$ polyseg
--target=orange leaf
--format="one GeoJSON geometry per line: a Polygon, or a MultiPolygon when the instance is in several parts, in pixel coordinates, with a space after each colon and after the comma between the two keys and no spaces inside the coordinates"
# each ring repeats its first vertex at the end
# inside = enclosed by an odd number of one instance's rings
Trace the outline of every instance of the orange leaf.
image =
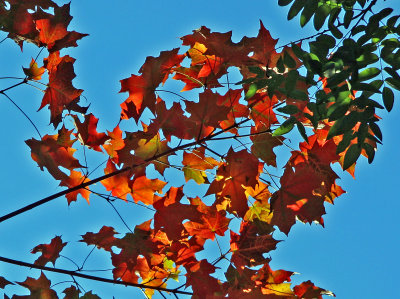
{"type": "Polygon", "coordinates": [[[35,60],[32,58],[29,68],[23,68],[23,70],[28,79],[35,80],[40,80],[42,76],[45,71],[45,69],[46,68],[42,67],[39,68],[35,60]]]}
{"type": "MultiPolygon", "coordinates": [[[[71,170],[70,176],[63,179],[60,184],[61,186],[65,186],[69,188],[75,187],[79,185],[87,182],[90,181],[85,175],[82,175],[82,173],[78,171],[71,170]]],[[[84,198],[85,198],[88,204],[89,204],[89,198],[91,191],[85,188],[84,188],[79,189],[79,190],[68,193],[66,196],[69,205],[72,201],[76,201],[77,199],[78,194],[79,194],[84,198]]]]}
{"type": "Polygon", "coordinates": [[[200,184],[204,183],[207,176],[204,170],[211,169],[220,164],[216,160],[210,157],[205,157],[205,148],[194,149],[192,152],[183,152],[183,159],[182,164],[184,165],[183,170],[185,176],[185,180],[188,181],[192,178],[196,183],[200,184]]]}

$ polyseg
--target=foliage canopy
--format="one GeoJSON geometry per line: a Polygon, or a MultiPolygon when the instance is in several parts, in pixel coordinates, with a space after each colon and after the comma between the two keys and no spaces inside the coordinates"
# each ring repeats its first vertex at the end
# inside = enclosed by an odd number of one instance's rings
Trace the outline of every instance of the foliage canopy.
{"type": "MultiPolygon", "coordinates": [[[[58,272],[74,277],[75,283],[63,291],[65,298],[99,298],[90,291],[82,294],[78,277],[142,288],[146,296],[151,297],[154,292],[191,295],[195,298],[318,298],[334,294],[307,281],[291,287],[292,271],[270,269],[267,253],[275,249],[278,242],[272,235],[276,228],[288,235],[296,221],[323,224],[324,203],[331,203],[344,192],[336,182],[339,176],[331,167],[334,162],[353,175],[357,160],[363,155],[371,163],[382,138],[377,109],[393,110],[394,89],[400,90],[399,25],[391,7],[373,13],[377,0],[278,0],[279,6],[289,5],[288,20],[300,15],[300,27],[311,21],[318,32],[314,35],[280,47],[261,21],[258,35],[232,42],[232,32],[215,32],[204,26],[181,38],[183,47],[160,52],[158,57],[148,57],[139,72],[121,80],[120,92],[126,95],[117,125],[109,131],[99,132],[97,125],[99,120],[81,100],[85,92],[73,85],[75,59],[63,53],[87,35],[67,29],[71,21],[70,4],[59,5],[50,0],[0,1],[0,28],[23,49],[24,42],[36,44],[41,51],[23,71],[25,76],[12,85],[0,90],[0,94],[11,101],[7,91],[29,83],[45,93],[38,110],[48,107],[55,134],[26,140],[32,159],[66,189],[0,218],[2,222],[59,197],[66,196],[68,205],[82,197],[89,203],[93,195],[103,198],[112,205],[116,199],[151,209],[152,217],[121,234],[106,224],[95,232],[84,232],[81,242],[108,253],[112,264],[112,279],[84,274],[83,269],[69,270],[46,266],[50,262],[54,266],[66,244],[60,235],[31,249],[40,255],[33,264],[1,256],[0,261],[43,270],[37,279],[30,277],[18,284],[28,289],[33,298],[59,298],[45,272],[58,272]],[[277,165],[275,148],[288,147],[287,136],[295,127],[302,139],[297,150],[293,149],[278,179],[273,172],[277,165]],[[205,192],[189,196],[182,186],[174,186],[173,175],[182,172],[186,180],[205,186],[205,192]],[[197,257],[206,249],[205,243],[219,240],[228,244],[221,244],[219,257],[213,261],[197,257]],[[82,157],[90,150],[106,157],[106,162],[90,168],[82,157]],[[164,89],[171,82],[180,82],[181,92],[164,89]],[[93,177],[92,168],[103,167],[104,175],[93,177]],[[224,278],[215,275],[224,262],[224,278]],[[182,285],[171,289],[172,280],[183,281],[182,285]],[[38,56],[47,51],[48,55],[39,63],[38,56]],[[100,182],[103,188],[93,186],[100,182]]],[[[0,277],[0,289],[14,283],[0,277]]]]}

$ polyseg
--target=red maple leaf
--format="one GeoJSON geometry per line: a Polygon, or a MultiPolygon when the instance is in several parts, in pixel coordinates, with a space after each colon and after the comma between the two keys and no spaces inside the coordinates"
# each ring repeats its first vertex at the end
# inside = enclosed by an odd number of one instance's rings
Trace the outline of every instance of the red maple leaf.
{"type": "Polygon", "coordinates": [[[251,147],[251,152],[257,157],[263,160],[267,165],[276,166],[276,156],[273,150],[276,146],[279,146],[283,144],[284,137],[280,136],[274,138],[271,133],[269,133],[270,129],[263,126],[259,126],[256,130],[255,126],[251,128],[251,134],[254,134],[250,138],[254,144],[251,147]]]}
{"type": "Polygon", "coordinates": [[[172,136],[175,136],[181,139],[191,139],[197,137],[198,129],[197,123],[190,118],[185,116],[181,106],[179,103],[174,102],[171,108],[167,109],[164,101],[160,100],[157,101],[155,113],[156,117],[149,126],[148,131],[157,131],[161,129],[166,139],[170,141],[172,136]]]}
{"type": "Polygon", "coordinates": [[[4,287],[10,284],[14,284],[14,283],[9,281],[3,277],[1,275],[0,278],[0,288],[2,289],[6,288],[4,287]]]}
{"type": "Polygon", "coordinates": [[[155,230],[161,230],[165,232],[169,240],[179,240],[186,233],[183,222],[186,219],[196,222],[201,222],[201,214],[194,205],[185,205],[180,203],[183,193],[181,188],[177,189],[171,188],[164,197],[159,198],[154,202],[153,207],[157,210],[154,216],[154,226],[155,230]]]}
{"type": "Polygon", "coordinates": [[[142,75],[133,75],[129,78],[121,80],[121,88],[120,92],[129,92],[129,97],[121,105],[122,111],[128,111],[132,110],[129,103],[133,103],[136,109],[136,114],[130,113],[122,113],[127,117],[132,117],[137,121],[145,108],[149,108],[151,112],[155,112],[156,97],[155,96],[155,90],[160,84],[165,82],[171,72],[172,68],[179,65],[185,56],[177,54],[179,50],[178,48],[168,51],[161,52],[159,57],[147,57],[146,61],[139,71],[142,75]]]}
{"type": "Polygon", "coordinates": [[[70,10],[70,2],[60,7],[56,6],[54,9],[54,15],[46,14],[46,18],[36,20],[36,27],[39,32],[39,42],[43,44],[47,47],[50,52],[58,51],[64,48],[74,46],[72,47],[76,47],[77,45],[76,41],[82,38],[88,34],[83,34],[73,31],[71,32],[67,30],[67,28],[72,18],[69,12],[70,10]]]}
{"type": "MultiPolygon", "coordinates": [[[[272,195],[271,202],[271,207],[273,211],[272,224],[277,225],[281,231],[287,234],[289,233],[290,229],[295,222],[296,211],[300,210],[293,207],[299,200],[307,199],[307,203],[312,204],[315,197],[313,194],[313,190],[321,186],[322,180],[320,176],[314,170],[311,166],[305,163],[303,163],[296,166],[295,173],[290,165],[286,167],[283,175],[280,180],[281,184],[281,188],[272,195]]],[[[318,204],[318,199],[314,202],[318,204]]]]}
{"type": "Polygon", "coordinates": [[[212,273],[214,273],[216,268],[206,260],[201,260],[190,267],[187,272],[186,277],[186,286],[191,286],[195,294],[200,298],[213,298],[221,293],[222,289],[222,285],[220,284],[219,280],[211,276],[212,273]]]}
{"type": "Polygon", "coordinates": [[[51,283],[51,281],[47,279],[47,278],[43,272],[41,272],[40,278],[36,279],[29,277],[23,282],[18,282],[20,285],[28,289],[29,289],[30,293],[29,298],[39,298],[54,299],[58,299],[57,293],[54,290],[50,289],[51,283]]]}
{"type": "Polygon", "coordinates": [[[311,281],[306,281],[294,287],[294,293],[300,298],[309,298],[309,299],[313,298],[322,299],[322,295],[326,295],[335,296],[332,292],[326,290],[315,286],[311,281]]]}
{"type": "Polygon", "coordinates": [[[235,234],[232,230],[230,235],[231,239],[230,244],[232,255],[231,262],[238,268],[242,268],[245,266],[255,266],[266,263],[266,258],[262,255],[272,250],[276,249],[276,245],[280,242],[273,238],[271,232],[273,231],[272,226],[269,226],[269,231],[262,232],[254,222],[242,222],[240,228],[239,234],[235,234]]]}
{"type": "Polygon", "coordinates": [[[81,143],[96,151],[102,152],[100,146],[104,144],[110,137],[103,133],[97,133],[97,126],[98,120],[92,113],[85,115],[85,120],[81,123],[77,115],[72,115],[75,121],[75,125],[77,129],[77,133],[75,135],[81,143]]]}
{"type": "Polygon", "coordinates": [[[57,236],[52,239],[50,244],[42,244],[38,245],[31,250],[31,253],[36,254],[34,253],[40,252],[43,254],[33,263],[36,265],[45,266],[48,262],[52,262],[54,266],[55,265],[55,261],[59,256],[59,254],[64,247],[67,243],[63,243],[61,237],[62,236],[57,236]]]}
{"type": "Polygon", "coordinates": [[[224,178],[219,180],[214,180],[211,184],[207,193],[208,194],[217,193],[217,203],[224,205],[229,212],[234,213],[243,218],[248,209],[248,205],[244,187],[249,186],[254,187],[257,183],[257,177],[259,173],[259,168],[260,164],[257,158],[252,155],[245,150],[234,152],[231,148],[228,152],[225,163],[220,166],[217,171],[217,175],[224,178]]]}
{"type": "MultiPolygon", "coordinates": [[[[61,120],[63,109],[77,110],[80,111],[76,106],[80,96],[83,90],[77,89],[72,85],[72,80],[76,77],[73,66],[75,59],[68,56],[59,57],[59,53],[55,51],[45,62],[45,66],[49,72],[49,82],[39,110],[48,105],[51,113],[50,122],[56,127],[61,120]]],[[[82,109],[84,108],[77,106],[82,109]]]]}
{"type": "Polygon", "coordinates": [[[190,119],[196,122],[200,125],[199,130],[205,133],[199,136],[203,136],[208,134],[206,132],[211,131],[211,130],[219,125],[220,121],[227,120],[229,116],[227,116],[230,111],[230,107],[216,105],[220,96],[218,93],[213,93],[210,89],[206,89],[204,92],[200,93],[199,98],[199,102],[195,102],[185,101],[186,107],[186,111],[191,114],[190,119]]]}
{"type": "Polygon", "coordinates": [[[118,234],[114,229],[114,228],[107,226],[103,226],[98,233],[87,232],[85,235],[82,235],[82,240],[80,240],[80,242],[84,242],[88,245],[95,245],[98,247],[96,248],[101,248],[105,250],[110,252],[112,251],[111,247],[114,246],[115,241],[116,239],[113,235],[118,234]]]}

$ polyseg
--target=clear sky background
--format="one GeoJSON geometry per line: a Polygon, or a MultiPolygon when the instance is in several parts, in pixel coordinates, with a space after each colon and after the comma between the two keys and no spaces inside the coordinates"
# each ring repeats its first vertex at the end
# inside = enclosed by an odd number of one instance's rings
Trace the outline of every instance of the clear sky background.
{"type": "MultiPolygon", "coordinates": [[[[394,108],[390,114],[379,111],[385,143],[379,148],[372,166],[361,158],[356,169],[356,180],[346,173],[338,172],[341,179],[340,184],[348,193],[335,200],[335,206],[326,206],[325,228],[298,223],[292,229],[288,238],[277,233],[274,237],[285,240],[271,253],[273,269],[283,269],[302,273],[293,277],[295,283],[311,280],[318,286],[332,291],[341,299],[397,298],[398,294],[398,277],[400,244],[399,223],[400,196],[397,191],[400,175],[398,121],[400,114],[397,92],[394,108]]],[[[193,2],[176,0],[164,1],[120,1],[108,2],[84,0],[71,2],[72,29],[91,35],[78,42],[80,47],[67,49],[64,53],[76,58],[74,86],[83,90],[91,111],[99,118],[99,131],[112,130],[118,122],[120,111],[119,104],[126,98],[126,94],[118,94],[121,79],[137,73],[147,56],[158,56],[159,52],[181,46],[179,38],[204,25],[218,32],[233,31],[233,41],[239,41],[244,35],[257,36],[260,19],[274,38],[279,38],[279,46],[314,33],[311,24],[299,30],[298,19],[287,22],[287,8],[279,8],[275,0],[231,1],[226,0],[193,2]]],[[[36,245],[49,242],[56,235],[61,235],[70,244],[61,252],[80,265],[91,248],[77,242],[86,231],[96,232],[104,225],[114,226],[119,233],[127,232],[118,217],[104,200],[92,196],[90,206],[82,198],[68,207],[65,198],[61,198],[0,224],[0,255],[31,262],[38,258],[29,252],[36,245]]],[[[51,176],[41,171],[30,157],[30,151],[23,141],[38,136],[27,121],[4,97],[0,97],[0,154],[2,158],[0,208],[2,215],[49,195],[62,190],[51,176]]],[[[43,94],[29,86],[23,86],[7,93],[35,122],[42,134],[53,134],[47,108],[37,112],[43,94]]],[[[0,44],[0,76],[23,76],[21,66],[28,66],[31,58],[38,54],[37,48],[26,44],[23,54],[10,39],[0,44]]],[[[102,298],[130,298],[142,295],[135,289],[79,280],[87,291],[91,289],[102,298]]],[[[24,281],[27,275],[37,278],[40,271],[0,263],[0,275],[15,281],[24,281]]],[[[115,204],[123,216],[133,226],[150,218],[144,209],[128,207],[124,202],[115,204]]],[[[109,267],[109,256],[99,251],[90,256],[87,262],[88,270],[109,267]]],[[[56,262],[56,267],[74,269],[74,265],[62,257],[56,262]]],[[[400,2],[392,0],[383,3],[400,13],[400,2]]],[[[104,160],[106,156],[89,156],[89,166],[104,160]]],[[[54,283],[71,279],[61,275],[48,275],[54,283]]],[[[0,80],[0,89],[10,86],[13,81],[0,80]]],[[[71,284],[63,283],[57,287],[62,290],[71,284]]],[[[23,294],[21,287],[16,289],[19,295],[23,294]]],[[[94,275],[112,275],[95,272],[94,275]]],[[[6,36],[0,33],[0,39],[6,36]]]]}

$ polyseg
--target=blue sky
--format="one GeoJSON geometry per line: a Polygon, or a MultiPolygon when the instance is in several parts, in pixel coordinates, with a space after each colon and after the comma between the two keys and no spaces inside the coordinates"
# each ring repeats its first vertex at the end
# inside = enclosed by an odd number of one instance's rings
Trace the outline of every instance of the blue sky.
{"type": "MultiPolygon", "coordinates": [[[[400,206],[400,197],[397,191],[400,163],[398,157],[400,142],[396,130],[400,113],[400,105],[396,102],[391,114],[380,112],[384,142],[379,148],[372,166],[362,158],[356,170],[356,180],[339,171],[341,186],[348,192],[336,200],[334,206],[327,206],[327,214],[324,218],[325,228],[315,225],[310,226],[299,223],[293,227],[288,237],[277,234],[277,239],[283,239],[277,250],[271,253],[273,269],[283,269],[302,273],[293,277],[294,282],[312,280],[316,285],[335,292],[338,298],[371,298],[394,297],[397,293],[400,244],[398,213],[400,206]]],[[[72,29],[91,35],[78,42],[79,48],[68,49],[64,52],[77,59],[75,66],[77,77],[74,81],[75,87],[83,89],[92,113],[100,118],[99,130],[112,130],[118,121],[120,111],[119,104],[126,98],[126,94],[118,94],[120,87],[119,81],[137,72],[147,56],[158,56],[160,51],[180,47],[179,38],[204,25],[215,31],[224,32],[232,30],[234,42],[240,40],[243,35],[257,36],[260,19],[274,38],[279,38],[280,45],[314,33],[310,25],[299,31],[298,18],[289,22],[286,18],[287,9],[278,7],[274,0],[234,1],[212,1],[192,2],[175,0],[146,2],[142,1],[119,1],[107,6],[104,2],[88,0],[71,2],[72,29]]],[[[56,235],[62,234],[63,240],[71,243],[61,253],[66,256],[71,257],[80,264],[91,249],[77,242],[86,231],[98,231],[102,225],[112,225],[120,232],[126,232],[116,214],[112,213],[106,202],[92,196],[90,207],[82,198],[68,207],[65,199],[61,198],[0,224],[0,255],[32,262],[37,258],[28,252],[37,244],[47,243],[56,235]]],[[[35,131],[26,120],[5,98],[0,97],[0,152],[3,159],[0,181],[2,189],[0,214],[4,214],[61,190],[56,181],[36,166],[24,141],[33,137],[37,138],[35,131]]],[[[48,122],[49,117],[47,109],[36,112],[40,104],[42,93],[29,86],[24,86],[9,92],[9,96],[20,105],[33,120],[43,134],[54,134],[48,122]]],[[[23,76],[21,66],[27,66],[31,58],[37,56],[37,48],[26,44],[23,54],[14,43],[8,40],[0,45],[0,76],[23,76]]],[[[81,280],[87,291],[91,289],[103,298],[127,298],[137,295],[140,299],[140,291],[130,288],[110,286],[81,280]]],[[[38,271],[0,263],[0,275],[15,281],[24,281],[27,275],[38,278],[38,271]]],[[[117,203],[117,207],[125,219],[133,219],[136,224],[148,219],[144,211],[128,207],[123,203],[117,203]]],[[[88,269],[105,268],[107,264],[101,261],[108,256],[101,252],[97,252],[88,259],[88,269]]],[[[59,259],[56,266],[73,269],[73,264],[65,259],[59,259]]],[[[105,156],[95,155],[89,157],[92,166],[104,160],[105,156]]],[[[51,279],[53,283],[70,279],[54,274],[51,279]]],[[[400,4],[395,1],[386,1],[384,5],[392,5],[399,13],[400,4]]],[[[10,85],[10,81],[1,80],[0,89],[10,85]]],[[[59,286],[62,290],[70,285],[66,283],[59,286]]]]}

